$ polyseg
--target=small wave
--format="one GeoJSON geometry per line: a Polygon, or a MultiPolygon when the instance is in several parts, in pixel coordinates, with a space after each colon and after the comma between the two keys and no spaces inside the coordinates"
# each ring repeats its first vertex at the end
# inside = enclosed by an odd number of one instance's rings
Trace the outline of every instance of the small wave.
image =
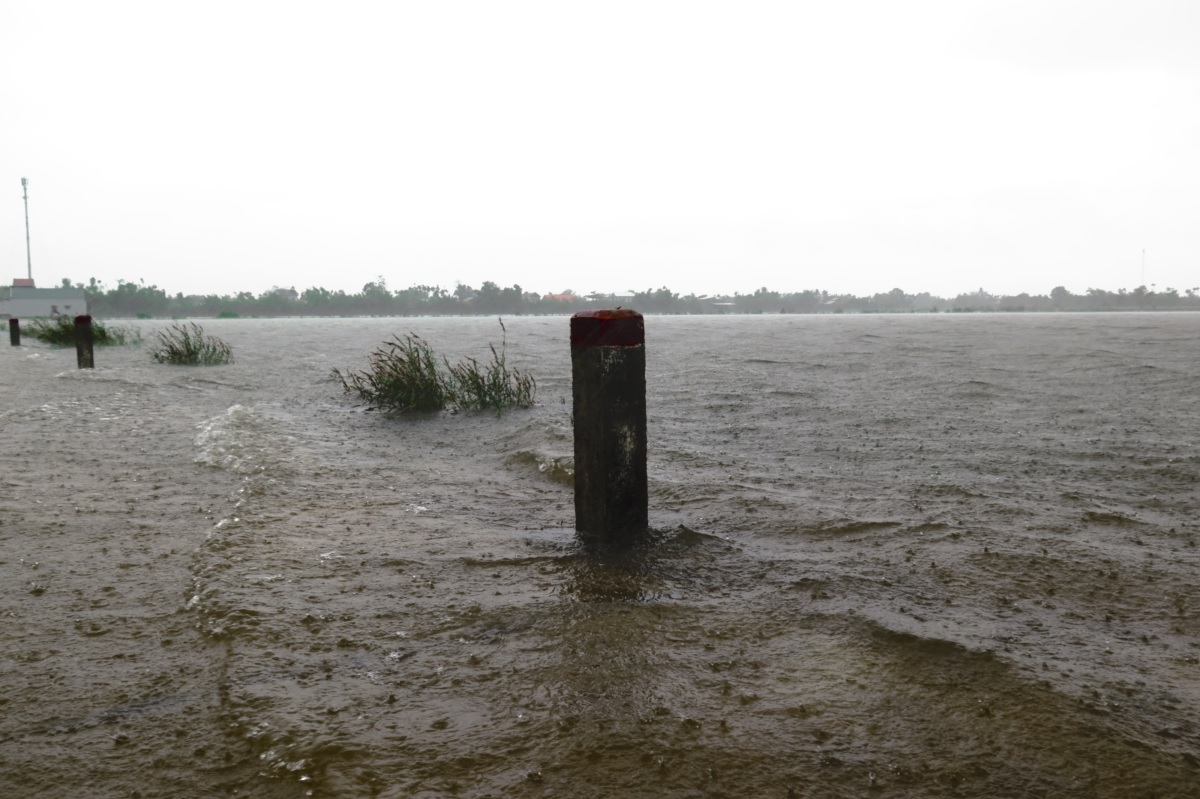
{"type": "Polygon", "coordinates": [[[522,450],[510,457],[509,462],[516,465],[526,467],[534,467],[541,474],[549,479],[569,486],[574,484],[574,457],[562,455],[557,456],[531,450],[522,450]]]}
{"type": "Polygon", "coordinates": [[[295,439],[271,431],[269,422],[256,409],[238,404],[231,407],[224,413],[198,425],[200,432],[193,441],[198,449],[195,462],[228,470],[241,474],[255,474],[270,470],[275,471],[287,461],[295,439]]]}
{"type": "Polygon", "coordinates": [[[876,640],[897,651],[943,661],[956,659],[967,662],[998,663],[993,651],[989,649],[975,649],[960,641],[928,634],[920,630],[910,630],[903,623],[900,627],[891,626],[883,620],[876,619],[868,621],[866,632],[876,640]]]}
{"type": "Polygon", "coordinates": [[[195,445],[200,449],[195,458],[196,462],[241,473],[252,472],[262,470],[255,463],[254,429],[257,423],[253,409],[238,404],[231,407],[223,414],[199,424],[200,432],[195,439],[195,445]]]}
{"type": "Polygon", "coordinates": [[[998,387],[991,383],[979,380],[968,380],[957,384],[954,388],[957,396],[961,398],[990,398],[996,396],[999,392],[998,387]]]}
{"type": "Polygon", "coordinates": [[[986,498],[988,495],[956,483],[941,483],[937,484],[921,483],[914,487],[915,492],[924,495],[951,498],[986,498]]]}
{"type": "Polygon", "coordinates": [[[1088,511],[1083,514],[1083,520],[1090,523],[1122,526],[1135,525],[1142,524],[1139,520],[1123,514],[1115,512],[1095,511],[1088,511]]]}
{"type": "Polygon", "coordinates": [[[175,378],[170,381],[171,385],[181,388],[198,391],[213,389],[224,389],[251,390],[251,386],[236,383],[229,381],[203,377],[189,376],[175,378]]]}
{"type": "Polygon", "coordinates": [[[818,534],[840,536],[882,531],[902,526],[899,522],[883,520],[863,520],[837,519],[822,524],[810,531],[818,534]]]}

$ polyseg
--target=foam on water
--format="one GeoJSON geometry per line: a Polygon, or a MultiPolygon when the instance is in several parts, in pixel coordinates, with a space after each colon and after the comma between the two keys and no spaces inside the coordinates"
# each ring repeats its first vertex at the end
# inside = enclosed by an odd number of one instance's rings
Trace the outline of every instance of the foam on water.
{"type": "Polygon", "coordinates": [[[293,460],[291,451],[296,439],[279,431],[275,422],[258,408],[239,404],[230,407],[222,414],[200,423],[194,442],[197,449],[195,462],[228,470],[244,475],[264,473],[269,470],[278,471],[293,460]]]}

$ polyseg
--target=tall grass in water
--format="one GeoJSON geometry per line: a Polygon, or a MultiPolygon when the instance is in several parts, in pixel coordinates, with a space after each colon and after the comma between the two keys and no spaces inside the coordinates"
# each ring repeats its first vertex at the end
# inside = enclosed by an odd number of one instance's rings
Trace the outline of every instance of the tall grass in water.
{"type": "MultiPolygon", "coordinates": [[[[75,330],[74,317],[67,315],[58,315],[47,319],[35,319],[21,323],[21,333],[53,346],[75,347],[75,330]]],[[[137,328],[114,325],[107,325],[93,318],[92,323],[93,344],[97,346],[118,346],[141,343],[141,335],[137,328]]]]}
{"type": "Polygon", "coordinates": [[[430,346],[418,336],[410,334],[402,338],[395,336],[369,356],[367,369],[358,372],[333,370],[334,375],[340,380],[346,393],[354,394],[373,407],[396,413],[439,410],[445,407],[448,399],[442,376],[438,373],[437,360],[430,346]]]}
{"type": "Polygon", "coordinates": [[[506,366],[506,330],[500,321],[505,335],[500,352],[491,344],[492,360],[486,366],[471,358],[452,366],[444,356],[440,359],[445,369],[439,367],[439,358],[425,341],[415,334],[394,338],[370,355],[367,369],[358,372],[333,370],[334,375],[340,380],[346,393],[355,395],[371,406],[392,413],[441,410],[448,407],[457,410],[501,409],[533,406],[537,383],[532,376],[506,366]]]}
{"type": "Polygon", "coordinates": [[[531,375],[506,366],[506,330],[501,319],[502,337],[502,346],[499,352],[489,343],[493,361],[482,367],[474,357],[453,366],[443,357],[449,374],[447,381],[451,399],[455,406],[464,410],[502,409],[512,407],[532,407],[537,384],[531,375]]]}
{"type": "Polygon", "coordinates": [[[150,356],[155,362],[179,365],[215,365],[231,363],[233,359],[231,346],[219,338],[204,333],[203,328],[198,324],[193,322],[185,324],[174,324],[165,330],[158,333],[150,356]]]}

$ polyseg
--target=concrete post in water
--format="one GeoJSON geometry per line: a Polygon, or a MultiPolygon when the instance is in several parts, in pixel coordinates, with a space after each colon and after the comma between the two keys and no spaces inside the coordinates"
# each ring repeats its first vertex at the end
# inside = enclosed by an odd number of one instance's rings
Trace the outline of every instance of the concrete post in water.
{"type": "Polygon", "coordinates": [[[11,346],[20,346],[21,341],[20,334],[19,319],[14,317],[8,320],[11,346]]]}
{"type": "Polygon", "coordinates": [[[75,317],[75,338],[78,369],[94,368],[93,346],[94,342],[92,326],[92,319],[90,315],[80,315],[75,317]]]}
{"type": "Polygon", "coordinates": [[[570,321],[573,385],[573,413],[575,468],[574,474],[576,529],[583,539],[596,543],[631,544],[648,530],[648,489],[647,485],[644,321],[642,315],[631,310],[580,311],[570,321]]]}

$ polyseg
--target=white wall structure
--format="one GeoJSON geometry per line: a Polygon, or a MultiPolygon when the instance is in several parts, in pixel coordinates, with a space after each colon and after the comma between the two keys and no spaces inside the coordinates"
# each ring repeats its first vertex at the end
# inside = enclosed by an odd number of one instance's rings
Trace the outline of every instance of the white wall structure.
{"type": "Polygon", "coordinates": [[[19,286],[0,286],[0,319],[15,318],[21,319],[65,315],[75,316],[87,313],[87,302],[84,290],[76,288],[57,288],[43,289],[19,286]]]}

